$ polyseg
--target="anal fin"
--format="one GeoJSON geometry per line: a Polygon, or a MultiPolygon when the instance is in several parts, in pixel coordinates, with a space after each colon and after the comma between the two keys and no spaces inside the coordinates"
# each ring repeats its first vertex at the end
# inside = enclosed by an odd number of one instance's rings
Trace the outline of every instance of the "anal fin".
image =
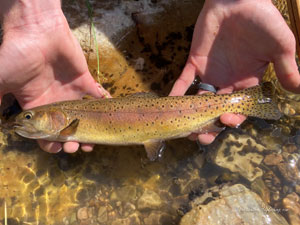
{"type": "Polygon", "coordinates": [[[165,142],[161,140],[149,140],[143,143],[147,154],[147,157],[152,161],[157,160],[155,159],[160,158],[165,148],[165,142]]]}

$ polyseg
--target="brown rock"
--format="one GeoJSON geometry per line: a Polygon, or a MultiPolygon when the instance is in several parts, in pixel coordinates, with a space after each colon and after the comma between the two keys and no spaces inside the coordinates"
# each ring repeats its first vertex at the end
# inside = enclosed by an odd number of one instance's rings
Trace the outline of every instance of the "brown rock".
{"type": "Polygon", "coordinates": [[[293,225],[299,225],[300,223],[300,200],[299,196],[295,193],[294,192],[290,194],[286,196],[287,197],[283,199],[283,204],[286,209],[290,224],[293,225]]]}
{"type": "Polygon", "coordinates": [[[272,166],[276,165],[284,161],[283,160],[283,159],[281,155],[280,154],[276,154],[275,153],[267,155],[264,159],[264,163],[267,165],[272,166]]]}
{"type": "Polygon", "coordinates": [[[293,183],[295,182],[299,183],[300,182],[299,171],[297,166],[289,163],[284,162],[286,163],[282,163],[278,164],[278,168],[282,176],[288,181],[293,183]]]}

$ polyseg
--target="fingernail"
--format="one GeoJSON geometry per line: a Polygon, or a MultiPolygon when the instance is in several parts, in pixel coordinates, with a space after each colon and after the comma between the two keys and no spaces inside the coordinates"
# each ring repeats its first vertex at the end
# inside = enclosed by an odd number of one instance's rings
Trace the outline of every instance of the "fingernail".
{"type": "Polygon", "coordinates": [[[106,91],[101,84],[97,83],[96,83],[98,90],[102,97],[103,98],[109,98],[110,96],[109,92],[106,91]]]}
{"type": "Polygon", "coordinates": [[[48,152],[55,154],[61,151],[62,151],[62,147],[56,150],[51,150],[48,152]]]}

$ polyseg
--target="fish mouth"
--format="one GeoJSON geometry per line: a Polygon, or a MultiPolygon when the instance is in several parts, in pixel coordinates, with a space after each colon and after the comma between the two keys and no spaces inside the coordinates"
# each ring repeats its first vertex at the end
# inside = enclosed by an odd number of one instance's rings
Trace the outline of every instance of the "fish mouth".
{"type": "Polygon", "coordinates": [[[25,124],[14,123],[13,128],[16,133],[21,136],[26,138],[33,139],[45,139],[49,137],[49,135],[47,134],[43,134],[37,130],[32,126],[28,124],[24,125],[25,124]]]}

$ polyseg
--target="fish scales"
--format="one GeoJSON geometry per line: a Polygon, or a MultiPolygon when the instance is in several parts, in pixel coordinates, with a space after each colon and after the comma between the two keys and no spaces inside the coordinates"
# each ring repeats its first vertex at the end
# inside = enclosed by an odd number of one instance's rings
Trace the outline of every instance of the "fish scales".
{"type": "Polygon", "coordinates": [[[250,116],[254,116],[266,119],[278,119],[281,114],[277,107],[276,100],[273,94],[273,87],[269,82],[261,86],[257,86],[230,94],[224,94],[220,95],[212,94],[207,94],[195,96],[160,97],[145,95],[136,95],[128,97],[99,100],[80,100],[61,102],[35,108],[24,112],[19,115],[16,120],[16,132],[22,136],[30,138],[41,138],[53,141],[77,141],[83,143],[108,144],[120,145],[137,144],[145,144],[150,142],[157,143],[163,140],[187,136],[193,132],[208,132],[217,129],[213,124],[221,114],[228,112],[233,113],[238,113],[250,116]],[[41,124],[37,121],[41,118],[48,121],[41,124]],[[35,134],[28,132],[31,129],[37,129],[35,134]],[[25,118],[30,114],[30,118],[25,118]],[[47,127],[44,126],[48,123],[47,127]]]}
{"type": "Polygon", "coordinates": [[[230,110],[230,105],[227,111],[226,107],[222,107],[221,101],[211,103],[204,101],[212,96],[197,96],[197,98],[193,97],[176,98],[175,102],[171,99],[167,98],[155,99],[148,99],[143,101],[139,98],[125,99],[120,99],[116,102],[107,101],[107,104],[99,104],[96,108],[91,110],[87,105],[91,104],[95,104],[95,100],[81,106],[77,109],[66,107],[62,107],[72,119],[78,118],[82,122],[78,124],[77,131],[69,140],[86,139],[90,142],[95,143],[99,140],[99,130],[105,130],[106,136],[102,136],[101,143],[108,143],[112,142],[122,144],[120,143],[131,144],[142,143],[150,137],[154,139],[161,138],[168,136],[178,136],[191,130],[196,130],[214,114],[215,115],[217,108],[221,108],[219,114],[230,110]],[[196,101],[199,102],[198,104],[192,103],[196,101]],[[88,130],[90,132],[82,132],[88,130]]]}

